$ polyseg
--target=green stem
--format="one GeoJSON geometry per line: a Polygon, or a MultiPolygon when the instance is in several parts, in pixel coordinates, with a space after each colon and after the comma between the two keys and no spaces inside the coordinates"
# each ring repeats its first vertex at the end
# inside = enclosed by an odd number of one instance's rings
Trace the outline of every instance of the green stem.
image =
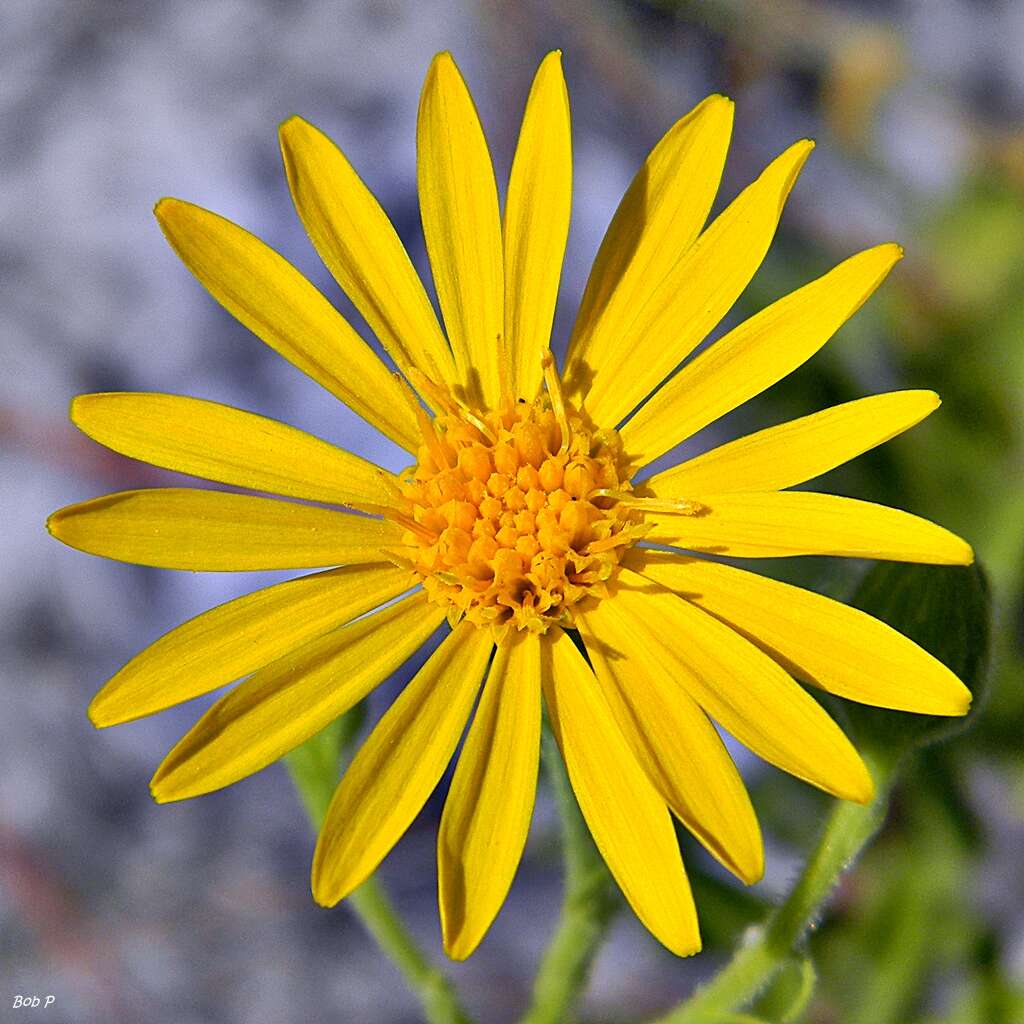
{"type": "Polygon", "coordinates": [[[531,1004],[521,1024],[564,1024],[587,980],[593,959],[619,905],[614,885],[579,810],[557,746],[546,728],[543,739],[543,761],[554,792],[561,819],[565,870],[565,893],[560,919],[555,933],[543,956],[534,985],[531,1004]]]}
{"type": "Polygon", "coordinates": [[[740,947],[726,966],[692,996],[654,1024],[706,1024],[743,1008],[771,979],[783,965],[808,928],[816,921],[825,902],[839,879],[884,820],[894,765],[891,761],[864,755],[877,787],[875,796],[867,806],[839,800],[832,811],[822,836],[791,893],[750,940],[740,947]]]}
{"type": "Polygon", "coordinates": [[[470,1019],[462,1009],[448,979],[429,962],[408,931],[376,878],[372,877],[346,898],[347,905],[353,910],[379,947],[398,969],[413,992],[418,996],[429,1024],[470,1024],[470,1019]]]}
{"type": "MultiPolygon", "coordinates": [[[[372,877],[346,898],[346,904],[356,915],[382,951],[400,972],[411,990],[418,997],[428,1024],[471,1024],[471,1019],[461,1007],[451,983],[440,970],[431,964],[410,933],[376,878],[372,877]]],[[[293,780],[305,806],[314,829],[318,831],[322,823],[336,782],[337,760],[323,759],[323,771],[300,770],[289,758],[288,764],[293,780]]]]}

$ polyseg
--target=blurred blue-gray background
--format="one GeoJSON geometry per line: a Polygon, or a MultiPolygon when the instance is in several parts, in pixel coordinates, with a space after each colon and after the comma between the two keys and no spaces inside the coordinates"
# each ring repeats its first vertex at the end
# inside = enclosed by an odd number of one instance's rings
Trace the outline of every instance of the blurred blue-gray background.
{"type": "MultiPolygon", "coordinates": [[[[176,623],[273,577],[161,572],[102,561],[60,547],[43,530],[46,513],[75,500],[173,478],[94,447],[66,423],[68,399],[87,390],[150,390],[200,395],[283,419],[398,469],[402,455],[224,314],[175,260],[150,213],[155,200],[168,193],[210,207],[254,231],[298,265],[365,329],[320,264],[295,217],[280,165],[275,126],[295,112],[318,124],[346,150],[425,270],[415,190],[415,117],[421,80],[435,51],[451,49],[475,94],[503,183],[532,73],[546,50],[562,48],[574,116],[575,205],[556,331],[563,342],[600,238],[630,177],[664,129],[711,91],[737,100],[736,128],[722,193],[727,200],[793,139],[810,135],[820,143],[792,195],[772,254],[732,316],[734,321],[870,243],[899,239],[909,254],[873,302],[808,367],[696,439],[699,446],[859,395],[905,386],[936,388],[946,403],[925,426],[826,481],[838,491],[911,508],[965,534],[988,565],[997,598],[997,657],[992,697],[977,729],[934,754],[925,773],[899,793],[887,829],[847,882],[815,942],[823,976],[809,1022],[1010,1022],[1024,1020],[1024,669],[1021,658],[1024,504],[1024,4],[1018,0],[704,0],[691,2],[375,0],[4,0],[0,15],[0,1019],[157,1024],[417,1021],[417,1005],[344,907],[327,912],[312,904],[307,880],[313,837],[282,766],[186,805],[154,806],[146,782],[165,752],[199,715],[198,705],[97,734],[84,716],[89,697],[132,654],[176,623]],[[891,968],[886,956],[912,968],[892,974],[889,1003],[866,1002],[864,980],[891,968]],[[50,1010],[12,1010],[16,994],[54,994],[50,1010]],[[914,822],[921,805],[937,823],[925,845],[914,822]],[[948,783],[930,804],[915,795],[939,778],[948,783]],[[903,945],[885,952],[896,921],[903,945]]],[[[688,844],[709,951],[689,962],[672,959],[626,913],[620,915],[584,996],[584,1018],[605,1022],[652,1014],[688,994],[794,875],[827,804],[804,786],[748,760],[742,762],[768,835],[768,878],[749,895],[736,891],[688,844]]],[[[542,792],[527,853],[506,908],[476,956],[451,970],[469,1006],[488,1024],[515,1020],[557,913],[562,886],[553,810],[542,792]]],[[[438,795],[383,867],[383,879],[431,953],[440,957],[433,848],[438,795]]],[[[859,569],[823,561],[768,569],[839,594],[859,569]]]]}

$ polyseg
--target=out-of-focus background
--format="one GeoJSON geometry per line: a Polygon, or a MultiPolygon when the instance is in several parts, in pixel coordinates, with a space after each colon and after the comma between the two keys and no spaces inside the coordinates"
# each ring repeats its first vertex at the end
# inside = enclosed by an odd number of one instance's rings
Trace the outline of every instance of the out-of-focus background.
{"type": "MultiPolygon", "coordinates": [[[[334,136],[381,199],[422,268],[423,252],[415,190],[414,119],[421,79],[435,50],[452,49],[474,91],[504,181],[532,72],[547,49],[563,49],[574,120],[575,202],[556,333],[563,344],[597,244],[630,177],[662,132],[710,91],[736,99],[736,131],[721,195],[728,200],[791,140],[811,135],[819,144],[790,199],[775,247],[730,319],[731,323],[873,242],[899,239],[908,255],[874,299],[807,367],[697,438],[697,447],[868,393],[905,386],[935,388],[945,403],[925,424],[825,481],[834,490],[922,512],[969,538],[987,567],[998,602],[992,694],[973,731],[926,755],[899,790],[886,828],[848,878],[812,942],[822,979],[806,1020],[823,1024],[988,1024],[1024,1020],[1024,614],[1024,4],[1018,0],[703,0],[699,2],[300,0],[4,0],[0,23],[0,1019],[149,1024],[279,1024],[286,1021],[417,1021],[416,1005],[344,907],[325,912],[310,901],[307,872],[314,839],[281,765],[218,794],[161,809],[149,800],[147,778],[204,702],[98,734],[84,716],[89,697],[122,662],[170,626],[273,578],[163,572],[110,563],[61,548],[42,528],[49,510],[108,491],[167,482],[169,476],[105,452],[77,435],[65,420],[68,400],[78,392],[125,389],[186,393],[236,404],[295,424],[397,468],[401,455],[222,312],[175,260],[150,213],[165,193],[202,203],[255,231],[299,266],[364,328],[318,261],[293,212],[277,153],[276,124],[298,112],[334,136]],[[12,1010],[15,995],[54,994],[50,1010],[12,1010]]],[[[742,763],[768,838],[767,880],[748,892],[732,887],[692,843],[686,843],[708,950],[690,961],[674,960],[623,912],[597,963],[582,1006],[586,1021],[631,1019],[669,1007],[708,974],[793,877],[827,807],[827,798],[749,758],[742,763]]],[[[554,813],[542,792],[525,860],[505,909],[477,955],[451,970],[470,1008],[489,1024],[515,1019],[556,916],[562,886],[554,813]]],[[[428,949],[440,957],[433,844],[440,802],[437,796],[383,867],[382,878],[428,949]]],[[[833,594],[844,594],[863,567],[824,559],[766,568],[833,594]]],[[[412,670],[375,697],[379,708],[412,670]]]]}

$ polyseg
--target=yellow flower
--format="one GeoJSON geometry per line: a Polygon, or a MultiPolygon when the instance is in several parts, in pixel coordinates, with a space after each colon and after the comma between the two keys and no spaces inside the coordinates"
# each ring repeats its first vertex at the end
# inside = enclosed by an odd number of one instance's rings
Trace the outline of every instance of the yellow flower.
{"type": "Polygon", "coordinates": [[[738,326],[676,371],[733,304],[763,259],[810,142],[790,146],[705,229],[730,139],[732,103],[713,95],[673,126],[652,152],[621,203],[598,254],[559,376],[548,348],[572,201],[569,106],[558,53],[544,59],[529,96],[501,220],[492,163],[472,100],[450,55],[440,54],[429,69],[418,116],[418,180],[424,231],[445,331],[388,218],[342,154],[317,129],[295,117],[280,128],[285,167],[297,210],[317,250],[401,372],[393,375],[319,292],[279,255],[235,224],[180,200],[161,200],[155,213],[173,248],[212,295],[259,337],[414,456],[416,465],[397,476],[290,426],[208,401],[161,394],[102,394],[77,397],[70,415],[86,434],[116,451],[169,469],[320,505],[210,490],[159,488],[106,496],[55,512],[49,528],[64,543],[108,558],[174,569],[227,571],[337,566],[230,601],[169,632],[116,673],[90,704],[92,722],[103,727],[151,714],[246,676],[172,750],[151,783],[157,801],[181,800],[223,787],[272,763],[361,700],[448,621],[449,633],[368,737],[338,786],[316,847],[311,878],[315,899],[332,906],[365,880],[406,830],[443,774],[475,707],[439,828],[439,899],[445,948],[456,959],[472,953],[503,903],[525,843],[536,787],[542,696],[584,816],[604,859],[640,919],[667,948],[683,956],[701,948],[697,920],[672,823],[672,813],[729,869],[749,884],[763,874],[762,838],[746,792],[712,719],[765,760],[841,798],[868,801],[873,782],[849,740],[794,678],[858,702],[937,715],[963,715],[971,694],[941,663],[881,622],[826,598],[707,558],[824,554],[950,564],[971,562],[970,546],[946,530],[908,513],[848,498],[791,489],[909,428],[939,405],[933,392],[905,391],[865,398],[756,433],[644,479],[644,466],[802,364],[867,299],[901,255],[892,243],[861,252],[738,326]]]}

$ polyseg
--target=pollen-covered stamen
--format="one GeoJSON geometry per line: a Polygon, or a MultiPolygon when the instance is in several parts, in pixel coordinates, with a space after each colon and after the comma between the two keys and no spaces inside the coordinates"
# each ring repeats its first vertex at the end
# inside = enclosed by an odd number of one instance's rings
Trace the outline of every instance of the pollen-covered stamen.
{"type": "Polygon", "coordinates": [[[542,356],[542,367],[544,380],[553,411],[561,429],[562,436],[559,453],[564,453],[568,448],[570,432],[561,385],[553,355],[548,351],[542,356]]]}
{"type": "Polygon", "coordinates": [[[640,496],[630,493],[606,489],[598,489],[593,492],[592,497],[596,498],[600,497],[607,498],[625,506],[634,508],[641,512],[694,516],[705,515],[709,510],[708,506],[696,501],[683,499],[663,499],[640,496]]]}
{"type": "Polygon", "coordinates": [[[452,619],[464,617],[495,630],[497,637],[512,628],[543,632],[553,623],[572,624],[572,606],[588,595],[602,596],[624,550],[643,533],[643,517],[631,504],[626,461],[615,431],[594,431],[563,398],[553,363],[546,360],[544,368],[548,391],[534,402],[506,400],[499,410],[481,413],[461,408],[437,417],[425,428],[417,466],[402,479],[403,514],[417,526],[405,533],[400,554],[409,556],[431,599],[449,606],[452,619]]]}

